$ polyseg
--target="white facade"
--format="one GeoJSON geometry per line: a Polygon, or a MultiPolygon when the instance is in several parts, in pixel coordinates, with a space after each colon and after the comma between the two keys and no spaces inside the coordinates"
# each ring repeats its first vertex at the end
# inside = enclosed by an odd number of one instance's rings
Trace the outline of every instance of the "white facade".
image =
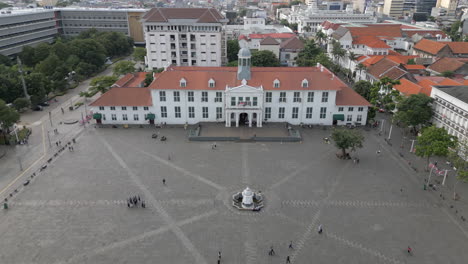
{"type": "Polygon", "coordinates": [[[468,101],[467,103],[468,94],[467,90],[468,86],[460,86],[456,87],[440,87],[442,88],[434,87],[432,88],[431,97],[435,99],[433,104],[434,110],[433,122],[438,127],[443,127],[447,130],[449,134],[456,136],[460,142],[468,140],[468,101]],[[451,95],[449,90],[454,89],[459,90],[458,96],[451,95]],[[464,88],[464,95],[460,95],[461,92],[464,88]],[[464,100],[457,98],[463,96],[464,100]]]}
{"type": "Polygon", "coordinates": [[[210,9],[192,8],[157,8],[150,11],[143,19],[143,27],[146,45],[147,55],[145,59],[146,64],[149,69],[153,69],[165,67],[170,65],[189,66],[221,66],[227,63],[226,37],[224,31],[224,27],[228,20],[224,18],[218,18],[213,13],[218,12],[210,9]],[[194,17],[190,12],[199,13],[199,17],[194,17]]]}
{"type": "Polygon", "coordinates": [[[160,25],[162,30],[148,30],[149,25],[145,27],[145,35],[147,54],[145,59],[149,69],[166,67],[170,64],[184,66],[222,66],[222,55],[221,42],[226,40],[222,36],[222,28],[219,26],[202,25],[192,26],[188,25],[180,26],[166,26],[160,25]],[[199,33],[197,30],[201,30],[199,33]]]}
{"type": "Polygon", "coordinates": [[[98,113],[102,114],[102,118],[101,122],[104,124],[148,124],[148,122],[145,118],[147,114],[154,113],[156,112],[153,106],[100,106],[91,107],[91,113],[98,113]]]}

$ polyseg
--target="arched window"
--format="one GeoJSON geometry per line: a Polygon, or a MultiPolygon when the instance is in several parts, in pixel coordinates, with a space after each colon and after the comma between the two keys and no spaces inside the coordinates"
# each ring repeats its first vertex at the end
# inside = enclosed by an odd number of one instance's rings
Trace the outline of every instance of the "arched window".
{"type": "Polygon", "coordinates": [[[302,82],[301,86],[303,87],[301,88],[308,88],[309,84],[308,85],[308,80],[306,79],[305,78],[302,82]]]}
{"type": "Polygon", "coordinates": [[[186,81],[183,77],[180,81],[180,87],[186,87],[186,81]]]}
{"type": "Polygon", "coordinates": [[[275,79],[273,83],[273,87],[276,88],[280,88],[280,81],[277,79],[275,79]]]}
{"type": "Polygon", "coordinates": [[[208,82],[208,87],[210,88],[214,88],[215,86],[215,81],[211,78],[208,82]]]}

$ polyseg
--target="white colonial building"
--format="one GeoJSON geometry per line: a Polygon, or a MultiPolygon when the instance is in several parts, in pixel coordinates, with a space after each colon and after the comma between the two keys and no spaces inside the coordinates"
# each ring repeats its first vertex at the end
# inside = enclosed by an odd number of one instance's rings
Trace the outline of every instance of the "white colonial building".
{"type": "Polygon", "coordinates": [[[147,54],[145,61],[149,69],[154,69],[168,66],[168,65],[191,66],[220,66],[226,64],[226,39],[224,31],[224,27],[228,20],[223,17],[215,8],[152,8],[143,18],[143,26],[146,44],[147,54]]]}
{"type": "Polygon", "coordinates": [[[297,125],[302,124],[340,125],[349,124],[365,125],[369,103],[340,80],[331,72],[320,64],[315,67],[250,67],[251,54],[245,47],[239,51],[239,67],[170,67],[158,75],[148,88],[129,88],[142,90],[131,97],[131,91],[125,91],[126,88],[113,88],[91,104],[93,113],[103,116],[99,122],[107,124],[147,123],[194,124],[201,122],[224,122],[227,127],[244,125],[261,127],[263,122],[286,122],[297,125]]]}
{"type": "Polygon", "coordinates": [[[434,98],[434,111],[433,122],[438,127],[443,127],[447,130],[449,134],[456,136],[460,142],[466,142],[468,139],[468,86],[432,86],[431,97],[434,98]]]}

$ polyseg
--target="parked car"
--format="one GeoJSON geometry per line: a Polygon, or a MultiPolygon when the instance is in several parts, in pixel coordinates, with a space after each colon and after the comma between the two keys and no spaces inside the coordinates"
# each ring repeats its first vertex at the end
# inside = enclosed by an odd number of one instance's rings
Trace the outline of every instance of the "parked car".
{"type": "Polygon", "coordinates": [[[385,113],[385,109],[381,108],[378,110],[378,112],[383,113],[385,113]]]}
{"type": "Polygon", "coordinates": [[[45,107],[50,105],[49,102],[46,101],[41,103],[40,102],[39,106],[45,107]]]}
{"type": "Polygon", "coordinates": [[[31,109],[34,111],[43,111],[43,107],[39,105],[37,105],[31,109]]]}

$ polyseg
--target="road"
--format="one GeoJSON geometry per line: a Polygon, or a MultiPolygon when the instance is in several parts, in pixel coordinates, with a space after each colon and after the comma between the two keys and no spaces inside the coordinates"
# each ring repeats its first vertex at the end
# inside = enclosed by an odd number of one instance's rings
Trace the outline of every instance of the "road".
{"type": "MultiPolygon", "coordinates": [[[[0,160],[0,197],[3,197],[13,190],[17,185],[22,183],[23,179],[31,174],[45,162],[47,157],[58,149],[56,142],[60,141],[64,143],[68,141],[80,132],[83,128],[80,124],[64,125],[64,121],[80,120],[82,115],[85,115],[85,106],[97,98],[99,94],[92,98],[86,100],[79,96],[80,92],[88,90],[92,77],[80,83],[75,89],[71,89],[66,95],[56,97],[58,102],[51,102],[50,106],[44,108],[44,111],[29,111],[21,114],[19,126],[26,126],[33,130],[27,145],[5,146],[0,146],[0,153],[7,153],[0,160]],[[72,111],[68,110],[70,106],[78,102],[84,102],[85,104],[77,109],[72,111]],[[55,128],[58,130],[58,134],[54,133],[55,128]],[[64,113],[61,112],[64,108],[64,113]]],[[[106,69],[94,77],[112,75],[113,65],[111,65],[106,69]]],[[[131,59],[129,57],[124,59],[131,59]]]]}

